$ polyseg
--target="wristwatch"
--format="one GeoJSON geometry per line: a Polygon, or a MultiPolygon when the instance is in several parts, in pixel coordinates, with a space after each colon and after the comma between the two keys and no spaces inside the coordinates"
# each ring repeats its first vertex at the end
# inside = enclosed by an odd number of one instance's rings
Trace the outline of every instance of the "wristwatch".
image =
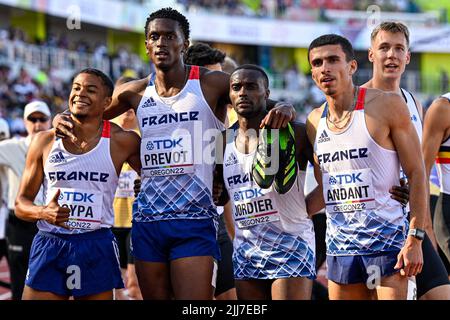
{"type": "Polygon", "coordinates": [[[425,231],[421,229],[416,228],[414,229],[409,229],[408,235],[412,236],[420,240],[424,240],[425,235],[425,231]]]}

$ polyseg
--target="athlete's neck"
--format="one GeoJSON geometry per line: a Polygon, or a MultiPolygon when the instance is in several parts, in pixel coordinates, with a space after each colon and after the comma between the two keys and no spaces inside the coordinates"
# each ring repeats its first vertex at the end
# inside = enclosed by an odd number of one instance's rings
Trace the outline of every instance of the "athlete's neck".
{"type": "Polygon", "coordinates": [[[238,114],[238,118],[239,128],[244,131],[245,131],[249,129],[253,129],[257,131],[259,130],[259,127],[263,118],[264,118],[267,113],[268,112],[264,111],[256,115],[247,117],[239,116],[238,114]]]}
{"type": "Polygon", "coordinates": [[[103,124],[102,116],[94,118],[87,117],[83,119],[76,118],[75,116],[71,115],[72,121],[74,125],[73,132],[79,143],[85,142],[89,142],[93,140],[101,134],[101,128],[103,124]]]}
{"type": "Polygon", "coordinates": [[[396,92],[397,94],[401,94],[400,88],[400,84],[401,78],[384,78],[380,76],[375,75],[372,79],[367,82],[369,88],[373,88],[378,89],[383,91],[387,91],[396,92]]]}
{"type": "Polygon", "coordinates": [[[236,146],[239,151],[243,153],[248,154],[254,151],[258,143],[259,129],[260,124],[266,113],[267,112],[263,112],[255,116],[245,118],[241,116],[238,116],[239,127],[238,132],[236,139],[236,146]]]}
{"type": "Polygon", "coordinates": [[[330,110],[332,110],[333,116],[338,119],[342,117],[347,111],[353,110],[353,105],[355,94],[356,87],[351,82],[348,87],[344,90],[342,92],[331,95],[326,95],[326,99],[330,110]]]}
{"type": "Polygon", "coordinates": [[[188,77],[188,68],[181,62],[168,69],[169,70],[155,69],[156,77],[155,82],[158,95],[165,97],[169,97],[175,95],[182,90],[188,77]]]}

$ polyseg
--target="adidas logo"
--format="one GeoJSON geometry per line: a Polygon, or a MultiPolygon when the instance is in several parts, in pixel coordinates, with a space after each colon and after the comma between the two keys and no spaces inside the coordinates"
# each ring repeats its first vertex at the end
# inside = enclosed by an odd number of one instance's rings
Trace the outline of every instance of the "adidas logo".
{"type": "Polygon", "coordinates": [[[238,163],[238,160],[234,154],[232,153],[225,162],[224,164],[226,167],[234,165],[238,163]]]}
{"type": "Polygon", "coordinates": [[[324,130],[321,134],[318,139],[318,143],[320,143],[327,142],[331,140],[325,130],[324,130]]]}
{"type": "Polygon", "coordinates": [[[411,118],[411,119],[413,122],[417,122],[418,120],[417,116],[416,115],[412,115],[411,118]]]}
{"type": "Polygon", "coordinates": [[[62,152],[58,152],[57,154],[54,154],[50,156],[50,158],[49,162],[52,163],[66,163],[67,161],[63,155],[62,152]]]}
{"type": "Polygon", "coordinates": [[[150,98],[146,100],[142,106],[142,108],[144,108],[156,106],[157,103],[155,101],[151,96],[150,98]]]}

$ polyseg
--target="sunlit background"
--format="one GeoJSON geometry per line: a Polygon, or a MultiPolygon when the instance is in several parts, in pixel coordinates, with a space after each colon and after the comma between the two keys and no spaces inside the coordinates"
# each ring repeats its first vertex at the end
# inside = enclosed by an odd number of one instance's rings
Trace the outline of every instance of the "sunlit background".
{"type": "Polygon", "coordinates": [[[353,81],[360,85],[371,77],[371,65],[367,58],[367,50],[370,43],[370,32],[375,25],[384,20],[400,20],[410,27],[412,56],[402,81],[402,86],[416,95],[426,108],[436,96],[449,91],[450,58],[450,0],[393,0],[365,1],[343,0],[183,0],[176,1],[136,0],[0,0],[0,116],[7,120],[13,133],[19,134],[24,132],[22,117],[24,104],[35,98],[45,99],[55,113],[65,109],[68,95],[68,82],[75,71],[88,66],[96,67],[108,73],[114,80],[123,75],[144,77],[153,69],[146,56],[144,45],[144,24],[149,13],[160,8],[169,6],[177,9],[188,17],[191,27],[191,43],[202,41],[220,49],[239,63],[253,63],[261,65],[270,74],[272,98],[292,101],[298,111],[300,119],[304,119],[306,114],[323,100],[322,94],[312,83],[306,54],[309,43],[316,37],[326,33],[338,33],[350,39],[356,51],[359,70],[353,81]]]}

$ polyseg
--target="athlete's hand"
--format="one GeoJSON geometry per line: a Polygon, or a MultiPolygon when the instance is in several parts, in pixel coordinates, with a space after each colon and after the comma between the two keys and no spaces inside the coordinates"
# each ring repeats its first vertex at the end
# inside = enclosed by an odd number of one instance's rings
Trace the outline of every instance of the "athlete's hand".
{"type": "Polygon", "coordinates": [[[268,113],[262,121],[261,120],[260,128],[262,128],[266,125],[273,129],[285,128],[291,120],[295,120],[296,116],[296,112],[292,104],[284,102],[278,102],[268,113]]]}
{"type": "Polygon", "coordinates": [[[398,259],[394,269],[400,269],[400,274],[403,276],[415,276],[422,271],[423,263],[422,245],[422,241],[419,240],[411,236],[408,236],[404,245],[397,257],[398,259]]]}
{"type": "Polygon", "coordinates": [[[75,136],[72,131],[73,129],[73,125],[71,117],[67,114],[61,113],[62,114],[57,114],[54,118],[52,122],[52,124],[55,129],[55,133],[57,137],[64,138],[70,138],[74,144],[79,145],[77,138],[75,136]]]}
{"type": "Polygon", "coordinates": [[[222,166],[217,165],[214,170],[213,187],[213,191],[212,195],[214,203],[218,206],[224,206],[228,201],[229,200],[228,193],[225,187],[223,179],[223,175],[222,166]]]}
{"type": "Polygon", "coordinates": [[[43,207],[42,219],[46,221],[51,224],[62,227],[66,229],[71,229],[65,224],[69,220],[70,210],[69,208],[59,206],[58,201],[61,192],[59,188],[58,190],[47,206],[43,207]]]}
{"type": "Polygon", "coordinates": [[[134,188],[133,186],[134,193],[134,197],[137,198],[139,193],[140,193],[141,189],[141,181],[140,177],[139,177],[134,180],[134,188]]]}
{"type": "Polygon", "coordinates": [[[392,186],[389,191],[391,194],[391,198],[399,202],[405,207],[409,201],[409,183],[408,185],[405,179],[400,179],[400,186],[392,186]]]}

